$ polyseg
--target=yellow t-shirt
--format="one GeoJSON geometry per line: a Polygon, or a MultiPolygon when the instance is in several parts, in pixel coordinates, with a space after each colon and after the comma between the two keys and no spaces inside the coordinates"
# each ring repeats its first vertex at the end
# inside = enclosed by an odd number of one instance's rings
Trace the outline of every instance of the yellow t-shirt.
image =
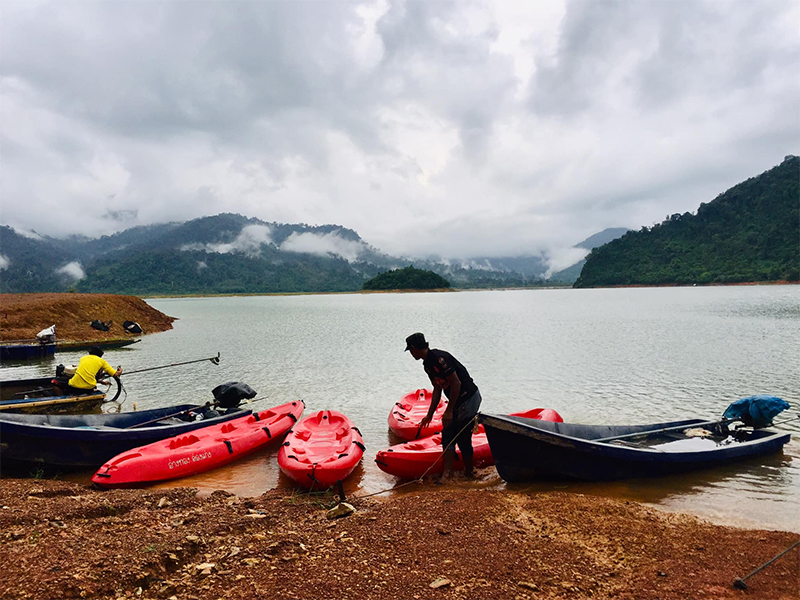
{"type": "Polygon", "coordinates": [[[111,376],[116,375],[116,370],[110,366],[108,362],[102,358],[94,355],[88,355],[81,358],[75,374],[69,381],[70,386],[81,389],[92,389],[97,385],[96,375],[101,369],[111,376]]]}

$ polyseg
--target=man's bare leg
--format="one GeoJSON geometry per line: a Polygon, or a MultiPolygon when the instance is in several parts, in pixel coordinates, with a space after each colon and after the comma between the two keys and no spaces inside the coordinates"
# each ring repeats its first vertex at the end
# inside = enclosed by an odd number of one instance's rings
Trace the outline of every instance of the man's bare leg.
{"type": "Polygon", "coordinates": [[[453,467],[455,456],[455,450],[449,449],[444,452],[443,457],[443,479],[448,480],[452,479],[453,473],[453,467]]]}

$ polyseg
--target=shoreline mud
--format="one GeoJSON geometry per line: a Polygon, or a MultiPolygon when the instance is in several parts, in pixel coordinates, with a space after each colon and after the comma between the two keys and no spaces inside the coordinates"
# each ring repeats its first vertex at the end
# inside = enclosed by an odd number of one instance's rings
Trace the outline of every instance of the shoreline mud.
{"type": "Polygon", "coordinates": [[[412,493],[351,501],[357,512],[344,518],[329,521],[326,511],[336,503],[332,496],[272,490],[256,498],[240,498],[222,490],[200,498],[192,488],[97,491],[86,485],[50,480],[4,479],[0,491],[0,565],[0,598],[287,599],[540,599],[608,598],[623,600],[709,598],[797,599],[800,592],[800,547],[791,551],[748,580],[748,591],[735,590],[731,584],[795,543],[798,534],[778,531],[748,530],[710,524],[694,517],[658,511],[640,504],[562,492],[527,494],[495,490],[445,489],[429,484],[412,493]]]}

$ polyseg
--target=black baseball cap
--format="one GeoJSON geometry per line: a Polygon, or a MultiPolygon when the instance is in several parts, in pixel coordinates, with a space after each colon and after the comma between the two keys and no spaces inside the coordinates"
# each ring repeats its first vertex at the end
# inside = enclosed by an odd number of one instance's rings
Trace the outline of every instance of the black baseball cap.
{"type": "Polygon", "coordinates": [[[406,345],[405,352],[412,348],[423,349],[427,349],[429,345],[422,333],[417,332],[417,333],[412,334],[406,338],[406,345]]]}
{"type": "Polygon", "coordinates": [[[94,355],[100,357],[102,357],[104,353],[103,352],[101,348],[97,346],[92,346],[88,351],[90,355],[94,355]]]}

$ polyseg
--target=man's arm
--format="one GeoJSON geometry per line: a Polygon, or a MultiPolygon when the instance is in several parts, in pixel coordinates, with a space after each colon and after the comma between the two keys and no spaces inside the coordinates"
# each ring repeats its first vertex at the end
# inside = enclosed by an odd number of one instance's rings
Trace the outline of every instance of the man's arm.
{"type": "Polygon", "coordinates": [[[122,369],[116,370],[106,361],[105,360],[103,361],[102,370],[104,371],[109,375],[113,377],[117,375],[122,369]]]}
{"type": "Polygon", "coordinates": [[[431,403],[427,414],[420,422],[420,428],[424,427],[430,423],[434,415],[439,403],[441,399],[442,389],[440,386],[434,385],[431,403]]]}

